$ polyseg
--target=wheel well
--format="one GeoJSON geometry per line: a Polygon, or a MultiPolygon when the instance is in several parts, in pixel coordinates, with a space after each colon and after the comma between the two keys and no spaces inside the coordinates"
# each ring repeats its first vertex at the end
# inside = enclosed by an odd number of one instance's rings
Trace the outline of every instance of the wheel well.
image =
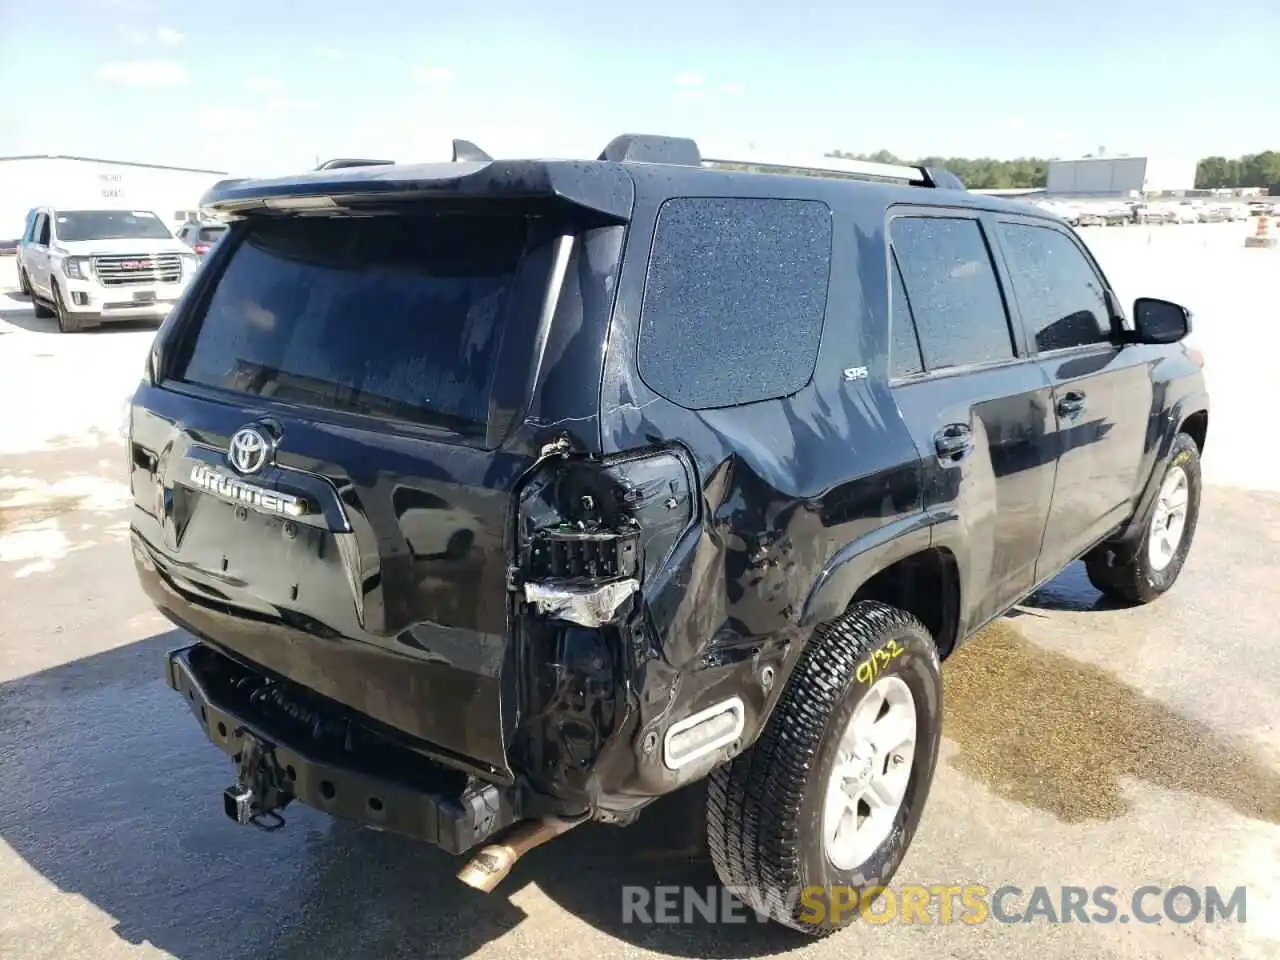
{"type": "Polygon", "coordinates": [[[918,617],[933,636],[941,657],[945,658],[955,646],[959,607],[959,576],[954,555],[945,549],[931,548],[901,559],[873,576],[860,587],[851,601],[877,600],[907,611],[918,617]]]}
{"type": "Polygon", "coordinates": [[[1208,420],[1208,411],[1199,411],[1192,414],[1185,419],[1180,427],[1180,431],[1188,434],[1195,442],[1200,453],[1203,453],[1207,434],[1208,420]]]}

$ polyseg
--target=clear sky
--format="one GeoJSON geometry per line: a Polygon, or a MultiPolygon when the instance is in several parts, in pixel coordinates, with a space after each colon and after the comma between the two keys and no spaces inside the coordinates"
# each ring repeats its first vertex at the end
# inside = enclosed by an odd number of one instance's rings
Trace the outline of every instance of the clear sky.
{"type": "Polygon", "coordinates": [[[891,150],[901,155],[1073,156],[1092,152],[1233,155],[1280,147],[1280,0],[1221,0],[1190,5],[1150,0],[1080,0],[1050,3],[968,0],[950,7],[900,3],[655,0],[628,3],[513,0],[182,0],[0,0],[0,154],[61,153],[204,167],[251,175],[285,173],[335,155],[441,160],[453,136],[472,139],[495,155],[592,156],[617,132],[673,133],[724,145],[790,146],[799,152],[891,150]]]}

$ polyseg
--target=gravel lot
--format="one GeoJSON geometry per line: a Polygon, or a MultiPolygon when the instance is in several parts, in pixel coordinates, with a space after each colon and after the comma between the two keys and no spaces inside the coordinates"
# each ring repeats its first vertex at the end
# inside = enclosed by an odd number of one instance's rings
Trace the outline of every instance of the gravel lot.
{"type": "MultiPolygon", "coordinates": [[[[142,366],[152,331],[133,327],[62,337],[14,294],[0,298],[0,611],[0,956],[19,958],[343,958],[501,956],[842,957],[862,954],[957,958],[1280,957],[1280,660],[1271,601],[1280,580],[1280,468],[1270,434],[1247,428],[1272,409],[1280,313],[1280,250],[1245,250],[1246,224],[1084,230],[1126,302],[1141,293],[1180,299],[1194,310],[1214,403],[1205,465],[1206,491],[1196,545],[1177,589],[1155,605],[1137,610],[1107,609],[1075,566],[947,663],[947,741],[922,827],[895,883],[1017,885],[1248,887],[1245,924],[864,924],[815,945],[758,924],[624,925],[621,889],[626,884],[711,884],[714,877],[677,825],[697,793],[657,804],[632,828],[585,827],[528,856],[494,895],[479,895],[453,879],[459,863],[435,851],[290,807],[287,828],[272,835],[235,827],[222,815],[220,794],[233,773],[161,679],[162,653],[181,639],[142,599],[127,554],[120,409],[142,366]]],[[[12,260],[0,260],[0,290],[13,287],[12,260]]]]}

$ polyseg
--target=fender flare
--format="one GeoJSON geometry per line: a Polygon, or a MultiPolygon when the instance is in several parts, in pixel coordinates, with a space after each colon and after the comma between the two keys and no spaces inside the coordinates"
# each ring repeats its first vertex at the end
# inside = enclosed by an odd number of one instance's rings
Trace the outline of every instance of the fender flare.
{"type": "Polygon", "coordinates": [[[1204,391],[1197,391],[1180,398],[1165,414],[1156,450],[1149,467],[1146,481],[1133,514],[1120,533],[1110,541],[1122,554],[1137,546],[1146,527],[1147,516],[1156,498],[1162,475],[1160,468],[1168,457],[1174,441],[1188,419],[1197,414],[1208,412],[1208,394],[1204,391]]]}
{"type": "Polygon", "coordinates": [[[919,513],[892,522],[863,535],[848,543],[831,557],[816,578],[806,597],[800,619],[801,626],[810,630],[819,624],[835,618],[844,612],[860,587],[873,576],[902,559],[930,548],[933,544],[934,526],[945,518],[927,513],[919,513]]]}

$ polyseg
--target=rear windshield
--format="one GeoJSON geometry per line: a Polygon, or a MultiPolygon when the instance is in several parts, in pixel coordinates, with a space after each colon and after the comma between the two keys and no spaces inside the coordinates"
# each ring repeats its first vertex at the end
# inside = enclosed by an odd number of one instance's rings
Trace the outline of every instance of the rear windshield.
{"type": "Polygon", "coordinates": [[[66,242],[72,242],[113,239],[169,239],[173,236],[171,231],[154,213],[143,211],[86,210],[82,211],[59,211],[54,218],[56,239],[66,242]]]}
{"type": "Polygon", "coordinates": [[[209,227],[201,228],[198,235],[198,242],[212,242],[220,238],[226,231],[228,227],[224,226],[209,227]]]}
{"type": "Polygon", "coordinates": [[[237,243],[207,305],[181,379],[197,384],[339,410],[433,424],[470,436],[483,436],[509,293],[531,231],[530,218],[511,214],[390,215],[368,219],[332,218],[265,219],[251,224],[237,243]]]}

